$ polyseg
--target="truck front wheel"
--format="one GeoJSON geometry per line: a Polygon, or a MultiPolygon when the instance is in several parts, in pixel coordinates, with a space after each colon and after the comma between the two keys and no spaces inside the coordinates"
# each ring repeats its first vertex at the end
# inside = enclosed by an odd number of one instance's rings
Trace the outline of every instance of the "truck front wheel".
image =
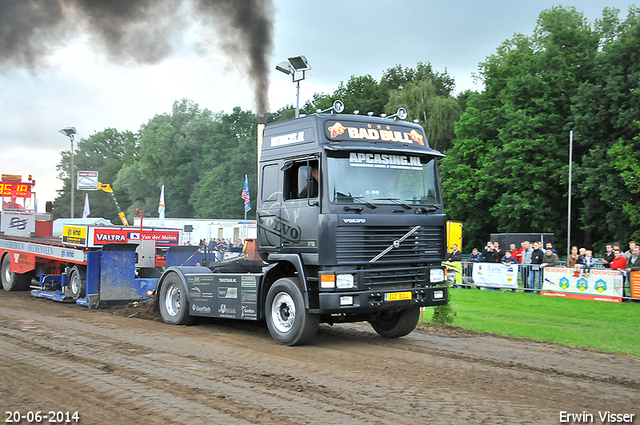
{"type": "Polygon", "coordinates": [[[165,323],[177,325],[191,325],[195,318],[189,315],[189,303],[187,297],[186,289],[180,277],[173,273],[165,279],[160,291],[159,306],[162,318],[165,323]]]}
{"type": "Polygon", "coordinates": [[[420,314],[420,307],[414,307],[396,312],[390,311],[382,312],[376,319],[369,321],[372,327],[380,336],[387,338],[398,338],[409,334],[414,330],[419,320],[420,314]]]}
{"type": "Polygon", "coordinates": [[[267,326],[273,338],[280,344],[289,346],[302,345],[306,344],[314,337],[317,332],[319,323],[319,315],[309,313],[305,308],[303,295],[297,284],[297,279],[289,278],[283,278],[278,280],[272,285],[267,294],[266,303],[266,316],[267,326]]]}
{"type": "Polygon", "coordinates": [[[1,278],[3,289],[6,291],[28,290],[30,286],[33,273],[28,273],[22,274],[11,272],[11,261],[10,256],[8,253],[3,259],[1,265],[1,278]]]}

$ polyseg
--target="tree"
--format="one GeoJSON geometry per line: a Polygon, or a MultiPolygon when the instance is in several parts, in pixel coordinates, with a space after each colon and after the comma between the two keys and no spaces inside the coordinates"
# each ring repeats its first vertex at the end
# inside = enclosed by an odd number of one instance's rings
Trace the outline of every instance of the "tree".
{"type": "Polygon", "coordinates": [[[211,149],[215,144],[214,140],[218,124],[213,114],[207,109],[201,110],[195,102],[185,99],[174,102],[171,114],[156,115],[140,128],[138,155],[134,164],[118,176],[118,185],[122,185],[132,195],[133,201],[127,213],[134,214],[137,207],[144,213],[153,213],[157,208],[161,185],[165,186],[166,217],[193,217],[196,211],[190,201],[201,174],[208,165],[201,159],[206,155],[216,161],[217,152],[211,149]],[[125,183],[126,179],[137,176],[141,180],[125,183]],[[132,187],[140,183],[140,187],[132,187]]]}
{"type": "MultiPolygon", "coordinates": [[[[255,199],[257,195],[257,163],[256,118],[254,114],[236,107],[231,115],[223,115],[219,117],[220,123],[215,137],[216,141],[208,152],[203,158],[204,163],[210,166],[201,168],[203,172],[190,200],[196,212],[197,217],[243,218],[244,214],[244,202],[240,197],[244,183],[245,175],[248,176],[249,188],[255,199]]],[[[247,215],[255,217],[255,202],[252,206],[254,212],[247,215]]]]}
{"type": "Polygon", "coordinates": [[[390,91],[389,100],[385,107],[386,114],[394,114],[401,106],[406,109],[410,118],[416,118],[425,129],[427,138],[431,147],[444,152],[451,147],[451,143],[454,138],[454,123],[459,119],[461,112],[458,102],[450,95],[439,96],[432,79],[407,82],[401,89],[390,91]]]}
{"type": "Polygon", "coordinates": [[[567,204],[566,192],[568,145],[568,133],[573,121],[572,99],[578,93],[581,83],[591,79],[600,41],[599,34],[591,28],[583,14],[572,7],[555,7],[541,12],[533,36],[517,35],[506,41],[480,65],[479,75],[486,87],[482,93],[469,96],[466,110],[456,128],[456,139],[447,159],[442,162],[445,196],[449,212],[454,211],[453,218],[465,220],[465,230],[475,232],[470,239],[477,243],[486,239],[491,232],[555,232],[557,245],[563,246],[562,235],[566,233],[564,209],[557,206],[567,204]]]}

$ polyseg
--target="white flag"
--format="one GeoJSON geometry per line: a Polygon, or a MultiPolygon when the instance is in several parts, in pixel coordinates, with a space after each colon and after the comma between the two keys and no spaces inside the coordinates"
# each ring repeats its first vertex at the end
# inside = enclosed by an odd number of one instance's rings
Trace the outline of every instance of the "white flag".
{"type": "Polygon", "coordinates": [[[160,226],[164,225],[165,217],[165,211],[164,190],[164,185],[162,185],[161,193],[160,198],[158,210],[159,216],[159,224],[160,226]]]}
{"type": "Polygon", "coordinates": [[[82,218],[85,218],[89,216],[90,214],[90,208],[89,204],[88,193],[86,193],[85,196],[85,201],[84,205],[83,214],[82,218]]]}

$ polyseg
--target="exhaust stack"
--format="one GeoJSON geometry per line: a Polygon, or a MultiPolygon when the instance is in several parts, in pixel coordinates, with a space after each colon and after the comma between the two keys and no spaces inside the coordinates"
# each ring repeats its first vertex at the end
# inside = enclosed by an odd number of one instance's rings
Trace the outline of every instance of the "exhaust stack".
{"type": "MultiPolygon", "coordinates": [[[[258,172],[259,170],[259,165],[261,157],[264,136],[264,132],[266,125],[266,115],[258,115],[257,118],[257,160],[258,172]]],[[[259,171],[258,174],[259,176],[259,171]]]]}

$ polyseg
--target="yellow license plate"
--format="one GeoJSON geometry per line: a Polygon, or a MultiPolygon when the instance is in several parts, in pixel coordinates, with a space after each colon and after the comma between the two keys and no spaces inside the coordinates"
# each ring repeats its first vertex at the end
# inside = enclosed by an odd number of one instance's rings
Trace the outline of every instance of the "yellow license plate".
{"type": "Polygon", "coordinates": [[[385,302],[386,301],[392,301],[411,300],[412,298],[412,293],[410,292],[398,292],[396,293],[386,293],[384,297],[385,302]]]}

